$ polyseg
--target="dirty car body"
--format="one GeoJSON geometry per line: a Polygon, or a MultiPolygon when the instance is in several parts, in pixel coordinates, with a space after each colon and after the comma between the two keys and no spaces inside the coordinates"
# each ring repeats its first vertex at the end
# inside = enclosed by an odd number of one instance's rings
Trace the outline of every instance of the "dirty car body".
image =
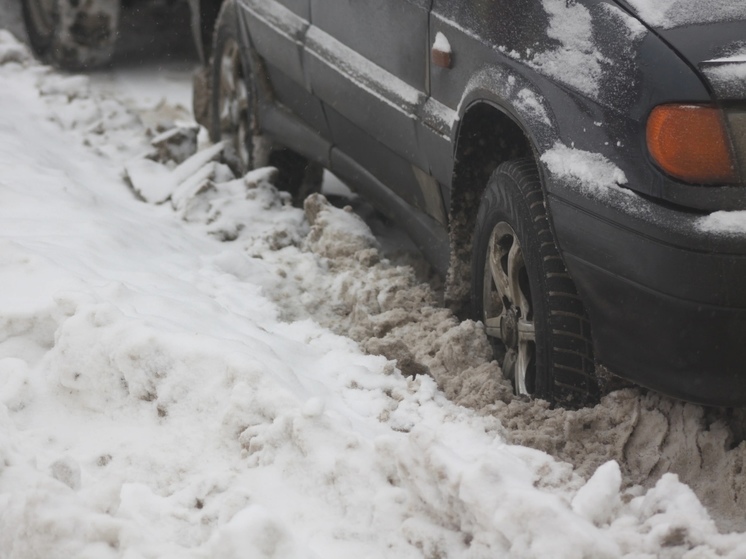
{"type": "MultiPolygon", "coordinates": [[[[227,7],[239,38],[244,75],[253,94],[252,130],[334,171],[405,228],[425,254],[447,278],[448,293],[455,306],[467,299],[482,269],[473,265],[474,228],[490,179],[505,162],[530,160],[535,165],[552,237],[585,311],[558,312],[551,306],[544,325],[525,325],[528,311],[516,303],[511,326],[506,311],[488,332],[506,345],[523,323],[529,347],[563,320],[584,322],[575,329],[592,339],[592,349],[575,352],[585,361],[591,355],[595,368],[686,400],[719,405],[746,404],[746,233],[709,226],[717,211],[746,211],[746,7],[734,2],[710,1],[704,11],[699,0],[616,0],[229,0],[227,7]],[[724,137],[726,175],[698,176],[698,169],[680,171],[665,158],[688,162],[689,139],[677,136],[679,114],[706,114],[724,137]],[[661,127],[650,124],[657,107],[664,107],[661,127]]],[[[560,372],[565,361],[554,358],[543,366],[560,372]]],[[[538,296],[532,280],[521,280],[531,298],[538,296]]],[[[518,349],[517,360],[530,361],[533,355],[518,349]]],[[[569,344],[560,357],[570,360],[574,351],[569,344]]],[[[590,379],[585,393],[599,394],[590,379]]],[[[542,297],[549,301],[554,293],[544,288],[542,297]]]]}

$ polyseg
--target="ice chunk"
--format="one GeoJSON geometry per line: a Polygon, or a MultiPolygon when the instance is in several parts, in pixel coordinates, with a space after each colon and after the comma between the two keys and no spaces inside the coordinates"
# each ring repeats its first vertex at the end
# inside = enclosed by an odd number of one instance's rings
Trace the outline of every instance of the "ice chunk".
{"type": "Polygon", "coordinates": [[[594,474],[575,496],[572,501],[572,509],[576,513],[599,526],[609,523],[616,515],[621,502],[619,494],[622,478],[618,462],[610,461],[598,468],[594,474]]]}

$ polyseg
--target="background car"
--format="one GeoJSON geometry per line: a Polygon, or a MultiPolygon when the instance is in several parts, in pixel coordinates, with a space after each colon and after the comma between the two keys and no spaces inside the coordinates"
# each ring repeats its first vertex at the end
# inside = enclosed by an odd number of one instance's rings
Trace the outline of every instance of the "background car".
{"type": "MultiPolygon", "coordinates": [[[[119,30],[122,5],[135,10],[142,4],[188,2],[191,18],[191,27],[195,45],[201,58],[207,61],[212,40],[212,30],[220,5],[220,0],[21,0],[24,22],[30,45],[38,58],[61,68],[71,70],[84,70],[101,66],[109,62],[113,56],[119,30]]],[[[180,25],[181,21],[173,21],[172,25],[180,25]]]]}

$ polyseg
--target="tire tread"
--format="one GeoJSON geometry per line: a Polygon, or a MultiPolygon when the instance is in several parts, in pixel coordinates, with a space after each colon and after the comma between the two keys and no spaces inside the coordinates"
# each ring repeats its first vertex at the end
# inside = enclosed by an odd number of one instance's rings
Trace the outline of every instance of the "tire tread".
{"type": "MultiPolygon", "coordinates": [[[[517,215],[524,215],[533,236],[537,253],[534,262],[540,276],[542,300],[546,323],[544,350],[546,354],[545,373],[546,386],[538,391],[537,395],[561,406],[576,407],[597,402],[599,391],[596,377],[590,322],[581,298],[560,254],[553,232],[537,167],[532,157],[503,163],[497,167],[488,183],[477,220],[477,231],[480,232],[480,218],[500,207],[517,215]]],[[[475,244],[472,277],[480,273],[478,251],[484,249],[483,244],[475,244]]],[[[481,303],[475,306],[475,315],[481,317],[481,303]]],[[[481,301],[481,295],[474,291],[474,301],[481,301]]]]}

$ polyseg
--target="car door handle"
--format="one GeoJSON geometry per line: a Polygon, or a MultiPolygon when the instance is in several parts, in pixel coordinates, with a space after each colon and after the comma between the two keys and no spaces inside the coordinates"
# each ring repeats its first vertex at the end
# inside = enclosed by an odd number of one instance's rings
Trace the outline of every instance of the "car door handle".
{"type": "Polygon", "coordinates": [[[445,36],[442,32],[437,32],[431,51],[432,61],[435,65],[447,69],[452,67],[452,50],[450,44],[445,36]]]}

